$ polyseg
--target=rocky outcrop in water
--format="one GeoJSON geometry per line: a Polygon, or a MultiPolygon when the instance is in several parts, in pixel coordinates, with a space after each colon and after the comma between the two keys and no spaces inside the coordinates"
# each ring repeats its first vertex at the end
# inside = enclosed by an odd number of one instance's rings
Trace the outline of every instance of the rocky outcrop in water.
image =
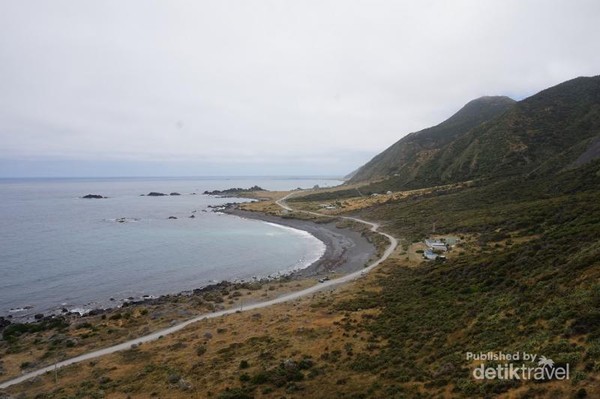
{"type": "Polygon", "coordinates": [[[203,191],[205,195],[228,196],[232,196],[241,194],[246,193],[260,191],[268,191],[256,185],[247,189],[241,188],[232,188],[223,190],[203,191]]]}
{"type": "Polygon", "coordinates": [[[95,194],[88,194],[80,198],[87,199],[101,199],[108,198],[101,195],[95,194]]]}
{"type": "Polygon", "coordinates": [[[146,195],[148,196],[167,196],[167,194],[159,192],[151,192],[146,195]]]}
{"type": "Polygon", "coordinates": [[[140,220],[139,218],[132,218],[123,217],[115,219],[115,222],[121,223],[136,222],[140,220]]]}

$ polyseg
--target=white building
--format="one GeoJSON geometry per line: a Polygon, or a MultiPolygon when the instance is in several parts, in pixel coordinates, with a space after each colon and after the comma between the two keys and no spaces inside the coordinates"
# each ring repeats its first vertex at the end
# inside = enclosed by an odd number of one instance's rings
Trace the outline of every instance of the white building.
{"type": "Polygon", "coordinates": [[[425,245],[430,249],[435,251],[439,251],[446,252],[448,249],[447,244],[441,241],[437,240],[430,239],[426,239],[425,241],[425,245]]]}
{"type": "Polygon", "coordinates": [[[423,256],[425,259],[430,260],[436,260],[438,257],[439,256],[430,249],[428,249],[424,251],[423,256]]]}

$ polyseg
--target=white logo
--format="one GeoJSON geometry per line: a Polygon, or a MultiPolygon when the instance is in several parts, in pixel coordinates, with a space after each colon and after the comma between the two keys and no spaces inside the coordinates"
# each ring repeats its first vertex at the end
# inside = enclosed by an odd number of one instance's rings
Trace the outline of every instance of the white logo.
{"type": "Polygon", "coordinates": [[[554,361],[551,359],[544,357],[546,356],[541,356],[539,361],[538,362],[538,366],[546,367],[547,366],[551,368],[554,366],[554,361]]]}
{"type": "Polygon", "coordinates": [[[553,360],[544,356],[540,356],[524,352],[507,353],[499,352],[478,352],[480,353],[466,352],[466,359],[470,361],[481,362],[472,370],[472,376],[478,380],[490,379],[513,380],[536,380],[540,381],[569,379],[570,366],[568,363],[564,365],[556,366],[553,360]],[[489,364],[490,361],[495,364],[489,364]]]}

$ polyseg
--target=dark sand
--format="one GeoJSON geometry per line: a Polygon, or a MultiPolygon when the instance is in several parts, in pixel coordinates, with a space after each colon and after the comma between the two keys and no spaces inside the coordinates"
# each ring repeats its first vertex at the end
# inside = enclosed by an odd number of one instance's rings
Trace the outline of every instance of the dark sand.
{"type": "Polygon", "coordinates": [[[345,228],[341,229],[337,227],[335,221],[324,224],[306,220],[282,218],[257,212],[244,211],[231,206],[225,213],[245,218],[259,220],[282,225],[308,232],[323,242],[326,246],[325,252],[321,258],[306,268],[295,272],[294,275],[301,277],[324,275],[332,271],[344,273],[348,273],[362,269],[371,258],[375,256],[376,250],[375,246],[366,239],[361,233],[345,228]]]}

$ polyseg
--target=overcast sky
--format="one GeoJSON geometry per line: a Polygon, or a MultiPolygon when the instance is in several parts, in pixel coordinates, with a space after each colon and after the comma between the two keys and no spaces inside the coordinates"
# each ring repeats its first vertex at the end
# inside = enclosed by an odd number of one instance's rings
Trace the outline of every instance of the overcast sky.
{"type": "Polygon", "coordinates": [[[600,74],[600,2],[596,0],[534,1],[351,1],[276,1],[78,0],[66,1],[0,0],[0,176],[271,175],[345,175],[408,133],[439,123],[470,100],[483,95],[507,95],[519,100],[575,76],[600,74]]]}

